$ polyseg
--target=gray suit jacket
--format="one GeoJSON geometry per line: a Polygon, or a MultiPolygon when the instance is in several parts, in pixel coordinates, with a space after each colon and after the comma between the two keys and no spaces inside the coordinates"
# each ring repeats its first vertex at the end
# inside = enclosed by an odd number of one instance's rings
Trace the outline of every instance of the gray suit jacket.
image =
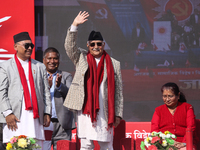
{"type": "MultiPolygon", "coordinates": [[[[24,93],[20,78],[15,60],[13,58],[10,59],[4,62],[0,63],[0,113],[1,111],[0,118],[0,123],[6,123],[5,117],[3,116],[2,112],[6,111],[6,110],[10,109],[19,120],[21,115],[22,102],[24,93]]],[[[32,58],[31,64],[33,77],[34,79],[35,89],[37,97],[38,106],[39,112],[39,119],[41,124],[43,124],[43,119],[44,113],[49,114],[51,114],[51,102],[50,98],[49,85],[47,80],[47,76],[45,66],[41,63],[33,59],[32,58]]]]}
{"type": "Polygon", "coordinates": [[[54,97],[56,113],[58,120],[61,126],[66,130],[74,129],[76,127],[75,125],[74,116],[73,112],[68,109],[68,108],[63,106],[64,101],[67,94],[72,81],[72,75],[70,73],[58,70],[57,72],[60,74],[62,74],[61,84],[61,88],[58,90],[56,87],[54,93],[54,97]]]}
{"type": "MultiPolygon", "coordinates": [[[[77,47],[76,42],[77,36],[77,32],[70,32],[70,30],[69,29],[65,40],[65,45],[66,52],[67,54],[74,64],[76,68],[76,71],[73,80],[66,98],[64,104],[67,107],[71,109],[77,110],[81,110],[83,106],[84,102],[85,95],[84,88],[84,80],[86,72],[88,68],[87,57],[87,51],[83,49],[77,47]]],[[[121,117],[122,119],[123,111],[123,103],[122,84],[122,80],[120,66],[120,62],[112,58],[111,59],[113,64],[115,80],[115,115],[121,117]]],[[[106,120],[109,120],[107,119],[108,113],[108,109],[107,88],[107,78],[106,63],[104,60],[104,75],[103,79],[104,93],[104,107],[106,120]]]]}

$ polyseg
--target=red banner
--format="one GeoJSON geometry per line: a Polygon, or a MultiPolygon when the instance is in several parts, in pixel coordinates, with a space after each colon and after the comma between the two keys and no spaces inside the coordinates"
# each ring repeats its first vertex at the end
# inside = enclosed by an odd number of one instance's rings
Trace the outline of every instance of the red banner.
{"type": "MultiPolygon", "coordinates": [[[[6,60],[12,57],[15,52],[16,52],[13,47],[14,43],[13,39],[13,35],[17,34],[17,33],[25,31],[29,32],[29,34],[31,38],[33,43],[35,44],[35,30],[34,11],[34,0],[7,0],[5,1],[0,1],[0,10],[1,8],[0,18],[0,61],[6,60]]],[[[35,52],[32,53],[32,58],[35,58],[35,52]]]]}
{"type": "MultiPolygon", "coordinates": [[[[151,131],[151,122],[126,122],[126,138],[140,139],[147,138],[151,131]]],[[[75,128],[73,131],[72,129],[72,141],[75,142],[76,140],[76,132],[77,132],[75,128]]]]}

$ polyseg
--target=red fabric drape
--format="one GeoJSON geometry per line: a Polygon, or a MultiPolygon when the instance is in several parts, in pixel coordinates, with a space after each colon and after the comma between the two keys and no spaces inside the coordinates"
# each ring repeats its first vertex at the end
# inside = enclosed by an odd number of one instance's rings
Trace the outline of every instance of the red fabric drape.
{"type": "Polygon", "coordinates": [[[33,109],[34,118],[39,118],[38,108],[37,99],[36,95],[34,82],[32,73],[31,64],[31,58],[29,58],[29,71],[28,69],[29,73],[29,80],[31,91],[32,102],[33,108],[32,108],[31,104],[31,100],[29,91],[28,86],[25,75],[24,70],[22,67],[22,66],[17,57],[15,53],[14,59],[15,58],[16,63],[20,77],[21,82],[23,87],[24,93],[25,105],[25,109],[27,110],[31,110],[33,109]]]}
{"type": "Polygon", "coordinates": [[[87,114],[90,115],[92,123],[97,121],[97,113],[99,110],[99,88],[101,83],[103,79],[104,69],[104,58],[106,61],[107,78],[108,88],[108,126],[111,127],[113,125],[115,117],[115,107],[114,100],[115,92],[115,88],[114,71],[111,59],[109,55],[104,51],[102,55],[99,64],[98,62],[98,67],[96,67],[96,62],[94,57],[88,52],[87,57],[88,64],[89,66],[88,70],[86,74],[86,94],[85,101],[83,109],[83,114],[87,114]]]}

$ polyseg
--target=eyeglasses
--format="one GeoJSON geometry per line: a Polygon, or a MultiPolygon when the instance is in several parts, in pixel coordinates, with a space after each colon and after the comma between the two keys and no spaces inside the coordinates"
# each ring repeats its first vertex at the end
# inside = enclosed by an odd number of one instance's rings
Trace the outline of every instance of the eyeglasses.
{"type": "MultiPolygon", "coordinates": [[[[25,47],[23,48],[28,49],[30,46],[32,50],[34,48],[34,44],[32,43],[26,43],[22,45],[25,47]]],[[[20,43],[19,45],[21,45],[20,43]]]]}
{"type": "Polygon", "coordinates": [[[32,43],[25,43],[24,45],[25,49],[28,49],[30,46],[32,50],[34,48],[34,44],[32,43]]]}
{"type": "Polygon", "coordinates": [[[102,46],[104,44],[101,42],[94,42],[89,44],[91,45],[89,46],[94,47],[95,45],[96,43],[97,45],[98,46],[102,46]]]}

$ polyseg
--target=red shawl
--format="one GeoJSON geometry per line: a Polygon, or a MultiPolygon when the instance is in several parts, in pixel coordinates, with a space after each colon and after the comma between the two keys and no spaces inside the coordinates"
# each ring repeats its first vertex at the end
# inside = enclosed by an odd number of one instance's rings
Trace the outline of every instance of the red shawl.
{"type": "Polygon", "coordinates": [[[38,107],[36,94],[35,89],[33,77],[32,73],[31,64],[31,58],[29,58],[29,71],[28,69],[29,73],[29,80],[31,91],[31,96],[32,98],[31,97],[30,99],[30,95],[29,91],[28,86],[25,75],[24,70],[22,67],[22,66],[17,57],[15,53],[14,59],[15,58],[16,63],[20,77],[21,82],[23,87],[24,92],[25,106],[26,107],[25,110],[32,110],[31,101],[31,99],[32,99],[33,110],[34,118],[39,118],[38,107]]]}
{"type": "Polygon", "coordinates": [[[86,89],[86,94],[85,101],[83,109],[83,114],[87,114],[90,115],[92,123],[97,121],[97,114],[100,108],[99,107],[99,88],[101,83],[103,79],[104,69],[104,58],[106,61],[107,78],[108,90],[108,126],[111,128],[115,120],[115,105],[114,101],[115,93],[115,86],[114,71],[111,59],[109,55],[104,51],[102,55],[99,64],[98,62],[98,67],[96,67],[96,62],[94,57],[88,52],[87,56],[87,60],[89,67],[86,74],[86,80],[87,84],[86,89]]]}

